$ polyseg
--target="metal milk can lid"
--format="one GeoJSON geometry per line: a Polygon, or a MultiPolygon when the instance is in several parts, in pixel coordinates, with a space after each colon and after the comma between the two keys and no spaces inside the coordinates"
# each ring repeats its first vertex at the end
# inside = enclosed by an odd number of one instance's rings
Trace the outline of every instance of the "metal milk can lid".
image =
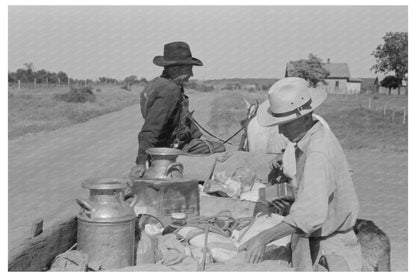
{"type": "Polygon", "coordinates": [[[82,187],[88,189],[101,190],[99,189],[105,190],[109,190],[126,189],[128,180],[127,179],[115,178],[93,178],[85,180],[82,184],[82,187]]]}

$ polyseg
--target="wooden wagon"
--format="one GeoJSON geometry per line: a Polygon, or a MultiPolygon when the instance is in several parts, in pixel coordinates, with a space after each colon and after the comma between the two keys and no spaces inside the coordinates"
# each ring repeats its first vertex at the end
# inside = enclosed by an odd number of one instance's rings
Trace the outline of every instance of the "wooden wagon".
{"type": "MultiPolygon", "coordinates": [[[[76,243],[77,231],[77,226],[76,215],[63,219],[58,223],[42,231],[42,221],[38,220],[33,223],[31,237],[24,240],[17,248],[13,249],[9,252],[8,271],[42,271],[47,269],[55,257],[71,248],[76,243]]],[[[215,171],[218,172],[224,171],[230,174],[238,167],[243,166],[247,166],[256,171],[258,175],[262,180],[267,181],[269,171],[266,165],[268,159],[272,159],[274,155],[270,154],[262,154],[243,152],[237,151],[224,162],[218,162],[215,166],[215,171]]],[[[214,206],[211,199],[202,197],[200,203],[201,214],[209,216],[213,215],[222,210],[230,210],[235,217],[252,216],[255,204],[252,202],[217,198],[214,206]]],[[[217,154],[203,157],[192,157],[182,156],[177,159],[184,164],[184,174],[189,178],[198,180],[202,183],[211,175],[215,159],[222,154],[217,154]]]]}
{"type": "MultiPolygon", "coordinates": [[[[42,230],[42,221],[35,221],[32,227],[32,237],[25,240],[16,248],[9,251],[8,268],[9,271],[42,271],[47,270],[56,256],[68,250],[76,244],[77,232],[77,224],[76,215],[64,219],[46,230],[42,230]]],[[[355,226],[356,232],[362,232],[359,236],[363,251],[364,267],[368,261],[367,270],[375,270],[390,271],[390,243],[387,235],[375,226],[373,222],[365,220],[359,220],[355,226]]],[[[226,171],[229,175],[237,168],[241,166],[247,166],[253,169],[262,180],[264,182],[271,178],[270,171],[267,167],[268,161],[274,158],[274,154],[266,154],[242,152],[236,152],[225,162],[216,164],[215,169],[216,172],[226,171]]],[[[256,203],[229,199],[215,199],[215,205],[212,205],[212,199],[201,197],[200,206],[200,214],[210,216],[224,210],[230,210],[235,217],[252,216],[255,208],[256,203]]],[[[216,157],[220,154],[210,156],[197,158],[183,156],[179,157],[178,161],[182,162],[185,169],[184,173],[188,178],[197,179],[202,183],[210,177],[216,157]]],[[[251,265],[251,268],[226,268],[222,266],[212,269],[222,271],[265,271],[264,267],[251,265]]],[[[273,264],[267,269],[273,271],[273,264]]],[[[285,269],[281,267],[276,270],[282,271],[285,269]]]]}

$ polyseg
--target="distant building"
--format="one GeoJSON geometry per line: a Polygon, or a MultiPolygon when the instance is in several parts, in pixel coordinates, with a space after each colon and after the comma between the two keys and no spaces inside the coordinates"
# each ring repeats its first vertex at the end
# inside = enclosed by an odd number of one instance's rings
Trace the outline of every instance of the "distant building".
{"type": "Polygon", "coordinates": [[[361,78],[362,81],[361,86],[361,90],[366,93],[377,93],[379,92],[380,84],[378,78],[378,77],[374,78],[361,78]]]}
{"type": "MultiPolygon", "coordinates": [[[[325,87],[329,93],[340,93],[347,94],[360,93],[362,80],[357,78],[351,78],[350,73],[349,67],[347,63],[331,63],[329,58],[326,63],[322,66],[329,72],[329,76],[324,80],[328,83],[325,87]]],[[[290,77],[288,73],[294,69],[293,62],[289,62],[286,67],[285,77],[290,77]]]]}

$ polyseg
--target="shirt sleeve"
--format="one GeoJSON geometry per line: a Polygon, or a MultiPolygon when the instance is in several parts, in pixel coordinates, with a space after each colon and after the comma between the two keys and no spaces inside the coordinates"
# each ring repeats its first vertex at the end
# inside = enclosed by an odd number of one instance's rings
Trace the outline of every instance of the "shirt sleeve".
{"type": "Polygon", "coordinates": [[[191,132],[192,139],[196,138],[200,138],[202,135],[202,134],[197,125],[191,120],[189,120],[189,124],[191,132]]]}
{"type": "Polygon", "coordinates": [[[322,227],[328,215],[329,197],[332,192],[330,181],[330,165],[328,159],[323,153],[317,152],[311,152],[306,159],[303,173],[300,179],[299,188],[296,199],[291,208],[289,214],[285,217],[283,221],[301,230],[308,235],[322,227]]]}
{"type": "Polygon", "coordinates": [[[147,156],[145,151],[149,148],[154,147],[157,142],[160,135],[163,129],[166,125],[169,119],[171,118],[179,100],[180,100],[180,89],[175,85],[169,85],[161,88],[153,102],[152,106],[147,108],[149,109],[146,112],[145,121],[143,126],[138,136],[139,147],[137,156],[136,161],[137,164],[146,162],[147,156]]]}

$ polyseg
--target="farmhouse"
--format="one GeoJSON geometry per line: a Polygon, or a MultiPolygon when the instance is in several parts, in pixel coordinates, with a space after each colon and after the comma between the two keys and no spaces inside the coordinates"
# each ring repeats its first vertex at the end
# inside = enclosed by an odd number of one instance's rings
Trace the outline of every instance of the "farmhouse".
{"type": "Polygon", "coordinates": [[[245,84],[243,87],[243,89],[250,91],[254,91],[257,90],[257,86],[254,84],[245,84]]]}
{"type": "MultiPolygon", "coordinates": [[[[360,93],[362,80],[360,79],[350,77],[350,72],[349,67],[347,63],[331,63],[329,58],[326,63],[322,66],[329,71],[329,76],[324,80],[327,82],[326,89],[329,93],[338,93],[347,94],[360,93]]],[[[291,77],[290,73],[294,71],[294,66],[293,62],[289,62],[286,67],[285,77],[291,77]]]]}

